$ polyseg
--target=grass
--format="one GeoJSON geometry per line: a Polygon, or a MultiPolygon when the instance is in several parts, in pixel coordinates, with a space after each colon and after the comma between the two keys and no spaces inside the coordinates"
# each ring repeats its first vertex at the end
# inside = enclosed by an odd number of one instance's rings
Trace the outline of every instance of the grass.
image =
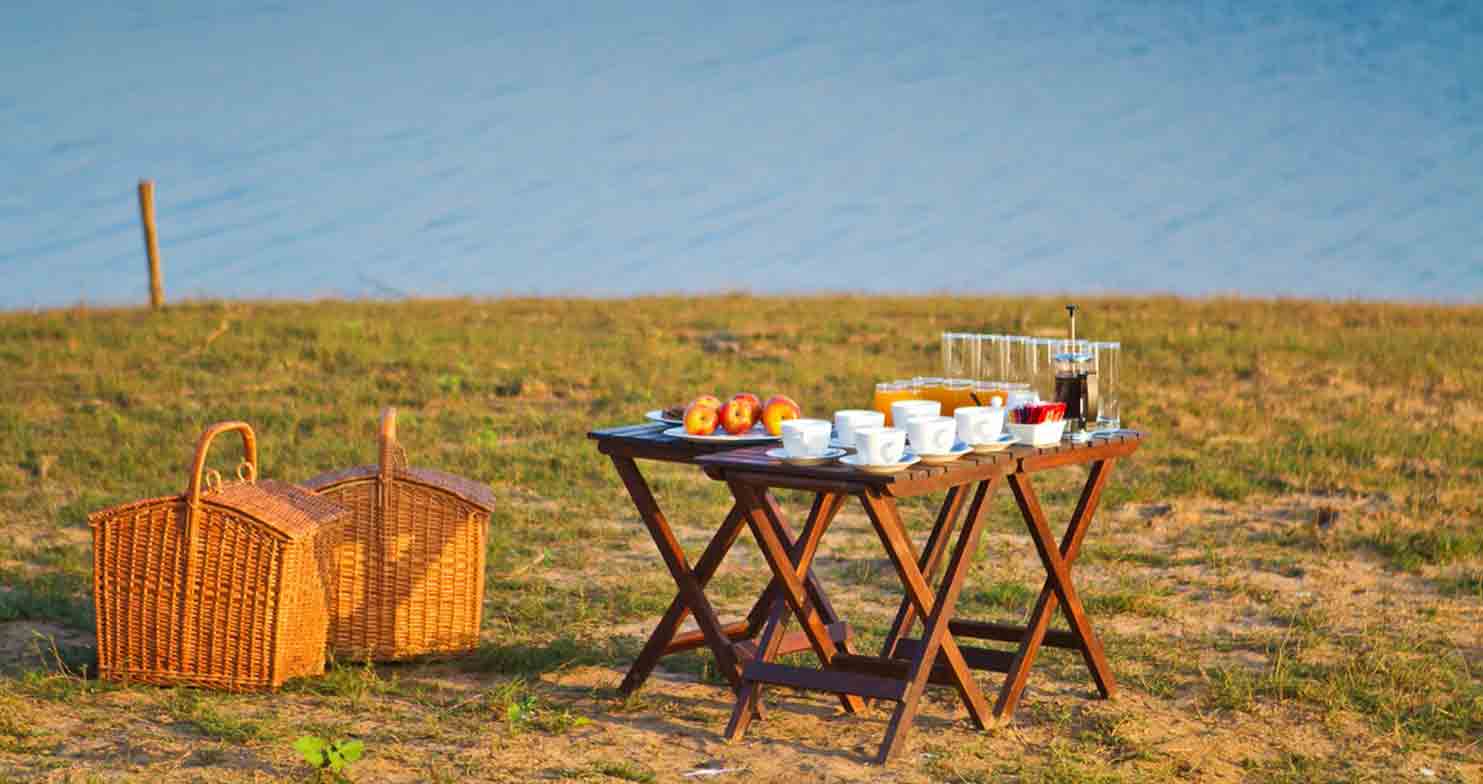
{"type": "MultiPolygon", "coordinates": [[[[863,404],[874,381],[934,372],[942,330],[1059,334],[1065,321],[1060,299],[727,298],[187,304],[161,312],[77,309],[0,315],[0,647],[0,781],[48,775],[215,780],[290,779],[302,774],[281,739],[305,734],[366,739],[361,780],[668,780],[704,764],[743,769],[768,780],[802,760],[818,777],[873,778],[859,763],[882,729],[879,721],[831,718],[832,702],[770,689],[770,714],[738,745],[718,741],[730,707],[709,657],[693,652],[665,661],[667,676],[624,700],[612,688],[674,592],[610,467],[583,436],[592,427],[630,423],[646,410],[709,392],[790,393],[813,415],[863,404]],[[376,666],[346,661],[271,698],[105,684],[79,677],[92,662],[90,511],[136,498],[180,492],[193,439],[209,421],[244,418],[258,430],[264,477],[293,479],[372,460],[377,411],[397,405],[400,434],[414,462],[489,481],[499,498],[489,542],[484,641],[471,657],[376,666]],[[33,626],[57,644],[37,646],[33,626]]],[[[1445,781],[1483,777],[1478,621],[1483,601],[1483,308],[1358,303],[1110,298],[1083,301],[1082,332],[1123,340],[1126,423],[1151,433],[1138,455],[1119,464],[1074,574],[1130,701],[1090,702],[1076,653],[1043,650],[1012,732],[972,733],[947,698],[933,698],[934,730],[919,729],[893,773],[905,780],[988,781],[1366,780],[1423,761],[1445,781]],[[1328,529],[1314,526],[1318,508],[1342,510],[1328,529]]],[[[848,508],[831,531],[817,567],[868,650],[889,624],[900,590],[862,515],[848,508]]],[[[999,621],[1024,617],[1044,578],[1006,493],[1000,493],[961,611],[999,621]]],[[[682,466],[643,469],[693,558],[728,500],[725,488],[682,466]]],[[[720,607],[744,610],[766,576],[745,538],[708,591],[720,607]]],[[[1036,479],[1052,523],[1068,516],[1083,475],[1061,470],[1036,479]]],[[[902,504],[915,532],[936,498],[902,504]]],[[[233,466],[236,445],[221,444],[214,465],[233,466]]]]}

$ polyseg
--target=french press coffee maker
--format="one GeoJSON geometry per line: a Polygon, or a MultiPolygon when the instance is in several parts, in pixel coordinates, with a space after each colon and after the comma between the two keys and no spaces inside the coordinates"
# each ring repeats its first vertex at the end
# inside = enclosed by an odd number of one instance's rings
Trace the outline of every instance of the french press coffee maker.
{"type": "Polygon", "coordinates": [[[1097,373],[1090,342],[1076,339],[1076,304],[1068,304],[1066,308],[1069,318],[1068,340],[1058,341],[1054,355],[1054,370],[1055,374],[1054,397],[1056,403],[1065,403],[1066,437],[1076,441],[1084,441],[1090,438],[1089,420],[1094,422],[1097,415],[1097,373]]]}

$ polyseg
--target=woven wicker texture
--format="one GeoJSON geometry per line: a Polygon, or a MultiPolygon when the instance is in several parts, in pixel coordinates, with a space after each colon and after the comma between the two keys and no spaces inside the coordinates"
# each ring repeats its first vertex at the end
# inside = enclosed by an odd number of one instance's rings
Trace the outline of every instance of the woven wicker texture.
{"type": "Polygon", "coordinates": [[[408,467],[395,433],[395,409],[387,408],[382,415],[379,465],[345,469],[317,476],[303,484],[350,511],[349,534],[335,554],[336,577],[330,603],[330,648],[337,657],[355,660],[393,660],[428,654],[464,652],[477,646],[482,615],[486,536],[494,500],[487,486],[443,472],[408,467]]]}
{"type": "Polygon", "coordinates": [[[347,519],[344,510],[291,484],[257,479],[256,439],[247,424],[230,422],[210,426],[198,444],[188,489],[183,495],[139,501],[94,513],[89,519],[94,537],[94,579],[100,674],[103,678],[169,685],[192,685],[235,691],[274,689],[290,678],[323,673],[328,620],[326,575],[347,519]],[[245,446],[240,482],[223,484],[203,467],[214,436],[231,431],[240,432],[245,446]]]}

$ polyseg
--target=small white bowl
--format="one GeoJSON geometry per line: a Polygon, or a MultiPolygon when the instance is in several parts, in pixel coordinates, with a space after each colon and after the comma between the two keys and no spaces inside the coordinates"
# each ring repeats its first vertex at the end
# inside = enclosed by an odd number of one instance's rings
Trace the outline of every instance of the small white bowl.
{"type": "Polygon", "coordinates": [[[1016,442],[1036,446],[1047,446],[1059,443],[1063,435],[1067,420],[1061,420],[1036,424],[1028,424],[1008,423],[1007,425],[1016,442]]]}

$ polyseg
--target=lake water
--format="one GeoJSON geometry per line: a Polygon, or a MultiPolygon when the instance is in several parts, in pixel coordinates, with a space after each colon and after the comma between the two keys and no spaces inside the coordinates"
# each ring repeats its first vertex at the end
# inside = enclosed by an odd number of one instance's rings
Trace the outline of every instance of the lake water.
{"type": "Polygon", "coordinates": [[[1483,298],[1483,2],[1219,2],[872,2],[620,3],[139,1],[123,3],[4,0],[0,31],[0,308],[143,301],[146,290],[134,185],[154,177],[169,297],[405,296],[750,291],[1178,292],[1477,301],[1483,298]]]}

